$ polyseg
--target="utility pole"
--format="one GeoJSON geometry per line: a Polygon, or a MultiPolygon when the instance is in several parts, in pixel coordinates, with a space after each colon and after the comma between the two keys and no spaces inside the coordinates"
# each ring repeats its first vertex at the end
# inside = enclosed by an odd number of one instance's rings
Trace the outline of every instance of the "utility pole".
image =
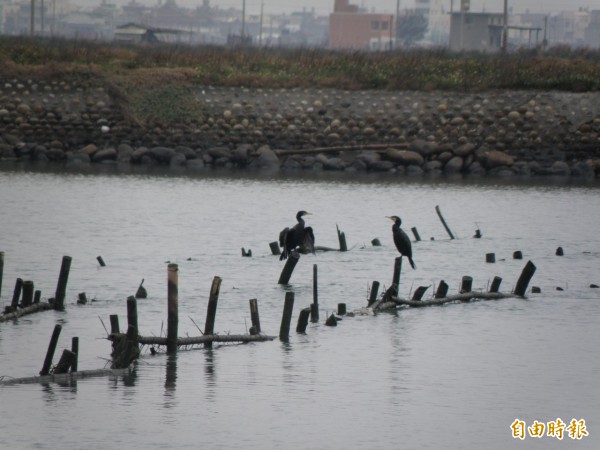
{"type": "Polygon", "coordinates": [[[35,0],[31,0],[30,20],[30,36],[33,37],[35,32],[35,0]]]}
{"type": "Polygon", "coordinates": [[[507,49],[508,31],[508,0],[504,0],[504,12],[503,16],[504,22],[503,26],[502,43],[502,53],[506,53],[507,49]]]}
{"type": "Polygon", "coordinates": [[[399,26],[400,20],[399,22],[400,6],[400,0],[397,0],[396,7],[396,19],[394,28],[395,32],[395,40],[394,42],[396,43],[395,47],[398,47],[399,26]]]}
{"type": "Polygon", "coordinates": [[[245,25],[246,5],[246,0],[243,0],[242,15],[241,35],[242,43],[244,43],[245,31],[245,25]]]}

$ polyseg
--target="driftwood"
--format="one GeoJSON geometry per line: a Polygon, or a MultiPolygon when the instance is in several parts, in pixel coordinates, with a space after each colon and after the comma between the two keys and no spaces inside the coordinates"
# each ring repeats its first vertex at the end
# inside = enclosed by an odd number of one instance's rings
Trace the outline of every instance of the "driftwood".
{"type": "Polygon", "coordinates": [[[418,301],[401,299],[396,297],[390,298],[389,301],[379,305],[381,310],[382,305],[388,308],[390,307],[387,305],[396,306],[424,307],[429,306],[438,306],[448,303],[460,301],[461,302],[467,302],[473,300],[495,300],[507,298],[515,298],[519,296],[509,294],[486,292],[480,292],[472,291],[437,299],[423,300],[418,301]]]}
{"type": "Polygon", "coordinates": [[[50,309],[54,309],[53,305],[49,303],[37,303],[30,306],[8,313],[0,315],[0,322],[4,322],[10,320],[29,314],[39,311],[49,310],[50,309]]]}
{"type": "MultiPolygon", "coordinates": [[[[276,339],[272,336],[260,335],[202,335],[204,336],[177,338],[177,346],[184,346],[202,344],[209,342],[245,342],[268,341],[276,339]]],[[[138,343],[144,345],[167,345],[167,337],[138,336],[138,343]]]]}
{"type": "Polygon", "coordinates": [[[59,374],[53,374],[40,376],[17,378],[10,378],[4,377],[0,378],[0,386],[8,386],[18,384],[30,384],[37,383],[46,384],[52,382],[59,383],[63,383],[85,378],[103,376],[118,375],[125,375],[129,373],[130,369],[99,369],[95,370],[90,370],[59,374]]]}
{"type": "Polygon", "coordinates": [[[396,148],[405,149],[409,146],[405,143],[397,143],[395,144],[391,143],[389,144],[371,144],[352,146],[323,147],[317,148],[294,149],[284,150],[275,150],[275,153],[279,156],[301,155],[325,153],[335,153],[345,151],[379,150],[385,150],[389,148],[396,148]]]}

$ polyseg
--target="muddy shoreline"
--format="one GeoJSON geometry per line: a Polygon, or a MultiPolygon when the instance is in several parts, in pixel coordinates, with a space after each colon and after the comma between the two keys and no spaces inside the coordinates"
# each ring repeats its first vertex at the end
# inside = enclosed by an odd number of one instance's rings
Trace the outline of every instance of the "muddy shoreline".
{"type": "MultiPolygon", "coordinates": [[[[421,175],[555,177],[594,179],[600,178],[600,93],[583,93],[520,91],[494,91],[473,93],[433,92],[346,91],[330,89],[262,89],[199,87],[189,92],[198,113],[171,121],[163,119],[138,120],[127,113],[131,110],[105,86],[88,82],[24,80],[0,80],[0,161],[75,167],[102,165],[165,166],[194,171],[221,167],[277,171],[333,171],[343,173],[385,173],[416,176],[421,175]]],[[[179,108],[177,104],[161,104],[157,108],[179,108]]]]}

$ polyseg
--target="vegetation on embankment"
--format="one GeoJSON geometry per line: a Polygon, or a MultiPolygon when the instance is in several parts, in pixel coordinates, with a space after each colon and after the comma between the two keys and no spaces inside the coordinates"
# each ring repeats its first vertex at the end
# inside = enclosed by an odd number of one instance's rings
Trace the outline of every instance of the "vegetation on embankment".
{"type": "Polygon", "coordinates": [[[273,88],[310,87],[356,89],[482,91],[496,89],[527,90],[597,91],[600,87],[600,51],[562,47],[548,49],[543,55],[538,50],[525,50],[505,55],[489,55],[470,53],[453,53],[443,49],[433,50],[403,50],[388,52],[342,52],[319,49],[249,48],[180,45],[126,46],[117,44],[74,40],[25,38],[0,36],[0,76],[33,76],[58,77],[70,74],[84,78],[101,76],[115,81],[126,91],[131,86],[163,85],[174,82],[201,85],[273,88]]]}

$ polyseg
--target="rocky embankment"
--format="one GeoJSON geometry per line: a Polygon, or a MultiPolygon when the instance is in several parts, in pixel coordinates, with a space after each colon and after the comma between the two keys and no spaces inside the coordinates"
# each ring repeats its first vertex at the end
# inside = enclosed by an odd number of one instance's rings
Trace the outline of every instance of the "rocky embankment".
{"type": "Polygon", "coordinates": [[[23,80],[0,80],[0,160],[43,162],[72,166],[103,164],[162,165],[195,170],[212,167],[239,167],[278,170],[324,170],[353,172],[385,172],[414,175],[461,174],[466,175],[600,177],[600,93],[497,91],[478,93],[361,91],[353,92],[330,89],[293,89],[199,88],[192,94],[200,112],[175,123],[162,120],[140,121],[127,114],[122,101],[115,101],[104,86],[88,82],[23,80]]]}

